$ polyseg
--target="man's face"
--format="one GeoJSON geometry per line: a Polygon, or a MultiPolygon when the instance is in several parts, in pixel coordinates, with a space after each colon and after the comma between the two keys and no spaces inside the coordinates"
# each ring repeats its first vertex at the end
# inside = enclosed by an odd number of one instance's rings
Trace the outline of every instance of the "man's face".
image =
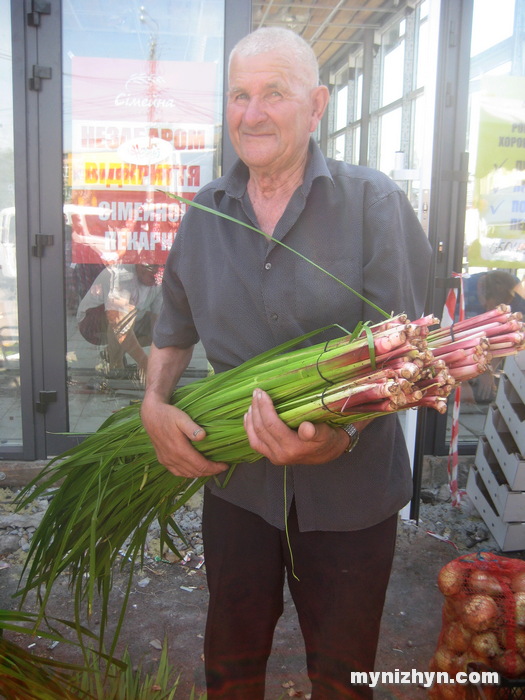
{"type": "Polygon", "coordinates": [[[309,88],[301,78],[301,67],[293,64],[288,54],[271,52],[248,57],[234,55],[230,67],[227,115],[230,136],[237,154],[249,168],[284,172],[298,160],[303,159],[306,152],[310,135],[316,128],[325,106],[325,88],[309,88]]]}
{"type": "Polygon", "coordinates": [[[139,283],[145,286],[153,286],[157,284],[157,274],[159,269],[159,265],[151,264],[136,264],[136,270],[137,276],[139,283]]]}

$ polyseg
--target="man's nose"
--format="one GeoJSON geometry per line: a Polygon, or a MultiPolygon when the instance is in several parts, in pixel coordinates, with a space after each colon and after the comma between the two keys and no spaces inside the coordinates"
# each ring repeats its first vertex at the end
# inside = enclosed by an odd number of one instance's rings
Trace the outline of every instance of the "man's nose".
{"type": "Polygon", "coordinates": [[[252,124],[258,123],[262,121],[266,118],[266,114],[263,102],[258,96],[253,96],[255,97],[251,97],[246,107],[244,115],[244,119],[247,123],[252,124]]]}

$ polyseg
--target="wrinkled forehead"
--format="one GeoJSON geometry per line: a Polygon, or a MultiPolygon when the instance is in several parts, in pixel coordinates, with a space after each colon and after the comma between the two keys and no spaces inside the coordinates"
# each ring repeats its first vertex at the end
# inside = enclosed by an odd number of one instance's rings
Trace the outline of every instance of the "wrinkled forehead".
{"type": "Polygon", "coordinates": [[[298,64],[296,55],[284,47],[283,49],[245,55],[246,54],[236,52],[232,54],[229,66],[229,89],[234,90],[243,85],[260,80],[276,87],[284,85],[300,85],[308,88],[315,87],[316,79],[306,66],[298,64]]]}

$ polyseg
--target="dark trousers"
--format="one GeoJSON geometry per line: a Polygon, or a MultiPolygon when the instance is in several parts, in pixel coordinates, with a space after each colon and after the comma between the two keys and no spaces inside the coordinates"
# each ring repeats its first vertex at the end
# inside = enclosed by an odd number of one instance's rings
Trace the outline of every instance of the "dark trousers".
{"type": "Polygon", "coordinates": [[[397,523],[397,514],[374,527],[352,532],[299,532],[294,506],[288,521],[289,546],[284,532],[270,525],[258,516],[218,498],[205,489],[203,516],[203,541],[210,598],[204,646],[208,700],[263,700],[267,660],[270,654],[275,626],[283,611],[283,588],[286,574],[305,643],[308,673],[312,684],[312,700],[337,700],[347,698],[372,698],[372,690],[363,685],[352,685],[352,672],[373,670],[379,634],[380,623],[394,552],[397,523]]]}

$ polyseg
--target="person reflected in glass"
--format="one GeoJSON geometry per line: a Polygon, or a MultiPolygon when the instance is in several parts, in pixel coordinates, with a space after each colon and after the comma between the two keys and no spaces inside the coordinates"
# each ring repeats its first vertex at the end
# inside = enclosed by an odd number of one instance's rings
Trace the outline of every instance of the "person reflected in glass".
{"type": "Polygon", "coordinates": [[[506,304],[510,306],[512,311],[525,313],[525,286],[515,274],[505,270],[490,270],[470,275],[464,280],[465,290],[465,311],[468,318],[493,309],[500,304],[506,304]]]}
{"type": "Polygon", "coordinates": [[[139,379],[144,380],[148,362],[148,355],[144,348],[151,346],[153,328],[161,306],[161,290],[159,284],[161,280],[160,268],[158,264],[141,263],[134,265],[110,265],[100,272],[79,305],[77,312],[78,327],[83,338],[93,345],[105,346],[109,368],[108,377],[124,376],[126,372],[126,354],[136,362],[139,379]]]}
{"type": "MultiPolygon", "coordinates": [[[[525,314],[525,287],[517,276],[506,270],[490,270],[470,275],[464,280],[465,288],[465,313],[468,318],[494,309],[501,304],[509,305],[512,312],[525,314]]],[[[501,361],[497,360],[492,363],[491,368],[478,377],[470,381],[465,387],[464,397],[467,402],[486,404],[495,400],[497,389],[497,371],[501,361]]]]}

